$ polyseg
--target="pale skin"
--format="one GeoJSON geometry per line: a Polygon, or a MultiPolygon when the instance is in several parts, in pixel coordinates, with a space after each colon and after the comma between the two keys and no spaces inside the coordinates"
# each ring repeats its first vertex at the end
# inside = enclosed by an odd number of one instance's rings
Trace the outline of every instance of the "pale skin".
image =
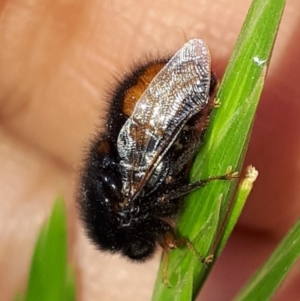
{"type": "MultiPolygon", "coordinates": [[[[0,292],[3,300],[11,300],[18,290],[24,289],[32,250],[39,228],[48,215],[54,199],[59,193],[64,195],[69,208],[70,256],[78,271],[79,300],[149,300],[160,255],[156,254],[153,259],[143,264],[134,265],[123,258],[99,253],[82,234],[75,209],[76,179],[82,156],[82,150],[89,136],[95,132],[95,127],[103,125],[107,100],[105,92],[113,87],[114,76],[131,67],[136,60],[148,54],[173,53],[189,38],[202,37],[211,49],[213,70],[221,78],[249,5],[250,1],[204,1],[198,0],[180,1],[81,1],[77,0],[63,1],[24,1],[8,0],[0,4],[0,112],[1,116],[0,173],[0,292]]],[[[299,75],[299,21],[300,1],[290,0],[287,5],[258,112],[246,161],[255,165],[260,175],[237,228],[198,300],[230,300],[244,282],[267,257],[280,239],[300,215],[300,192],[299,185],[300,107],[298,103],[300,96],[299,75]]],[[[299,300],[299,263],[278,294],[275,300],[299,300]]]]}

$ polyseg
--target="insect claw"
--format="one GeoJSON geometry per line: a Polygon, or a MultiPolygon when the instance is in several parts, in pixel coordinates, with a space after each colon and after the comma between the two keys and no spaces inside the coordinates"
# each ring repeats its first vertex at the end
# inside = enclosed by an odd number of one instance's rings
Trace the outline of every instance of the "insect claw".
{"type": "Polygon", "coordinates": [[[214,256],[214,254],[212,254],[208,255],[208,256],[204,258],[203,263],[207,268],[209,264],[213,262],[214,256]]]}
{"type": "Polygon", "coordinates": [[[221,107],[221,104],[220,99],[214,99],[213,104],[213,108],[217,108],[221,107]]]}
{"type": "Polygon", "coordinates": [[[235,179],[239,177],[239,172],[237,171],[232,172],[227,173],[227,175],[226,175],[228,180],[235,179]]]}

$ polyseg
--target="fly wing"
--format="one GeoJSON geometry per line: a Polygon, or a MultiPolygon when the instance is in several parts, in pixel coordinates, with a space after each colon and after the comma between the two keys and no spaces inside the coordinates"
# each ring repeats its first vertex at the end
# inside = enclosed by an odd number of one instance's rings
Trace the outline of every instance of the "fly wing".
{"type": "Polygon", "coordinates": [[[205,43],[200,39],[193,39],[186,43],[170,60],[161,71],[157,74],[136,104],[135,109],[122,128],[118,137],[118,150],[120,157],[120,167],[122,178],[122,192],[130,201],[140,194],[143,188],[153,173],[153,172],[163,168],[162,159],[174,142],[187,121],[195,114],[201,110],[207,105],[209,98],[209,93],[211,72],[209,51],[205,43]]]}

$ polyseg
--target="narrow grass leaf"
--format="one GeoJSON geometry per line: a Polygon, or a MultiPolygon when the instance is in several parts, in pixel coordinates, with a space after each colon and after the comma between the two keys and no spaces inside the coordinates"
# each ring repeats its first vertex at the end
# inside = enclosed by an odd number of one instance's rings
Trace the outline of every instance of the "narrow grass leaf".
{"type": "MultiPolygon", "coordinates": [[[[191,181],[208,178],[210,176],[225,174],[227,168],[231,166],[235,170],[240,170],[246,151],[256,110],[263,85],[268,65],[284,6],[285,0],[256,0],[252,3],[216,97],[221,102],[221,107],[215,110],[206,136],[205,142],[195,160],[191,173],[191,181]]],[[[200,237],[199,233],[209,232],[211,228],[218,229],[222,226],[232,198],[236,181],[215,181],[196,191],[187,198],[186,206],[180,217],[178,224],[178,234],[187,237],[203,257],[209,255],[215,243],[216,233],[211,233],[209,237],[200,237]],[[222,204],[216,225],[212,226],[209,222],[219,205],[219,198],[223,199],[222,204]]],[[[173,250],[170,255],[169,273],[171,289],[164,285],[161,280],[161,272],[157,280],[152,300],[174,300],[176,295],[176,287],[181,285],[177,279],[188,279],[185,275],[192,273],[192,283],[193,299],[196,296],[203,283],[202,279],[206,278],[209,269],[199,263],[189,249],[173,250]]],[[[225,241],[221,239],[224,246],[225,241]]],[[[183,298],[178,300],[187,300],[183,298]]]]}
{"type": "Polygon", "coordinates": [[[60,199],[55,202],[54,207],[48,222],[43,226],[39,235],[33,256],[25,301],[52,301],[54,300],[59,301],[72,300],[66,299],[66,295],[73,295],[70,291],[71,285],[67,284],[70,290],[66,291],[66,286],[68,274],[67,255],[67,236],[66,213],[64,202],[60,199]]]}
{"type": "Polygon", "coordinates": [[[295,262],[300,256],[300,219],[282,241],[267,261],[251,279],[234,299],[234,301],[243,301],[262,300],[267,301],[271,299],[283,281],[289,271],[295,262]]]}
{"type": "Polygon", "coordinates": [[[249,195],[253,188],[253,184],[257,178],[258,174],[257,170],[254,167],[250,166],[247,169],[245,176],[240,183],[236,193],[232,208],[230,210],[230,215],[228,219],[224,228],[223,234],[216,251],[216,257],[220,254],[224,247],[235,226],[244,206],[249,195]]]}

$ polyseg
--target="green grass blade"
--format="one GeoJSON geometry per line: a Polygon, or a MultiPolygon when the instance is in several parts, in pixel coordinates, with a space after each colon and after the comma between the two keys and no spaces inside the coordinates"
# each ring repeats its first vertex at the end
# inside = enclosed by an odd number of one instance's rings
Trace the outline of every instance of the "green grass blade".
{"type": "Polygon", "coordinates": [[[263,300],[265,301],[270,300],[283,281],[290,269],[298,258],[300,257],[300,219],[282,241],[271,256],[234,299],[234,301],[242,301],[263,300]]]}
{"type": "Polygon", "coordinates": [[[185,275],[185,278],[180,281],[180,286],[179,284],[176,288],[177,292],[176,292],[174,301],[185,300],[191,300],[193,292],[192,289],[193,285],[192,287],[193,280],[192,277],[192,273],[190,273],[185,275]]]}
{"type": "Polygon", "coordinates": [[[236,193],[232,208],[230,210],[230,215],[225,225],[222,237],[220,240],[218,247],[215,253],[217,257],[219,256],[232,232],[235,225],[240,215],[248,197],[253,188],[253,184],[258,176],[258,173],[254,167],[248,166],[246,173],[245,178],[241,181],[236,193]]]}
{"type": "MultiPolygon", "coordinates": [[[[263,86],[267,68],[283,10],[285,2],[284,0],[254,0],[252,4],[242,29],[216,97],[221,101],[221,107],[214,110],[214,115],[205,139],[205,143],[197,156],[191,172],[191,181],[211,176],[225,173],[228,166],[232,166],[234,170],[239,170],[245,155],[256,109],[263,86]]],[[[235,181],[229,182],[213,182],[193,193],[188,198],[185,209],[180,218],[178,224],[178,232],[191,241],[201,255],[205,256],[210,254],[218,231],[223,223],[234,189],[235,181]],[[219,201],[221,197],[222,204],[218,213],[219,201]],[[211,224],[210,220],[216,220],[215,225],[211,224]]],[[[174,300],[176,295],[177,300],[188,300],[179,297],[177,287],[180,287],[182,279],[193,279],[190,283],[194,298],[198,292],[209,270],[200,263],[190,251],[185,248],[180,250],[171,251],[168,273],[171,288],[166,287],[161,280],[161,270],[157,280],[152,300],[174,300]],[[192,273],[192,277],[187,276],[192,273]]],[[[223,246],[226,241],[221,239],[223,246]]]]}
{"type": "Polygon", "coordinates": [[[52,213],[48,222],[42,229],[38,238],[33,256],[27,290],[24,300],[29,301],[54,301],[52,300],[61,301],[69,300],[71,301],[70,296],[75,296],[75,292],[71,292],[73,286],[68,281],[69,273],[67,262],[67,236],[66,213],[65,207],[63,202],[60,198],[55,204],[52,213]]]}

